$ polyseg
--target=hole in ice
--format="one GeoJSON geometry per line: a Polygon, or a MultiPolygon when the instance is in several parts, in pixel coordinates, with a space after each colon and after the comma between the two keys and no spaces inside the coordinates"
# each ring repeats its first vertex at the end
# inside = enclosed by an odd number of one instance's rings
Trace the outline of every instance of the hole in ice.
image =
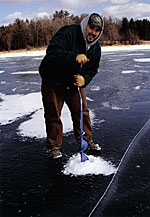
{"type": "Polygon", "coordinates": [[[63,173],[66,175],[78,176],[81,175],[97,175],[101,174],[107,176],[112,174],[116,172],[116,168],[114,166],[111,162],[106,161],[100,157],[99,156],[97,157],[90,155],[88,155],[89,160],[85,161],[86,162],[81,162],[81,158],[80,154],[78,154],[72,156],[64,167],[64,169],[63,173]]]}

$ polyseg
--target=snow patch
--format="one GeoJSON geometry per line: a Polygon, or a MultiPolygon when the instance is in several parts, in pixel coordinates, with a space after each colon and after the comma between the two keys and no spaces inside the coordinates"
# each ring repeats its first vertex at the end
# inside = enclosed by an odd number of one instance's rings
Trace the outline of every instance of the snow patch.
{"type": "Polygon", "coordinates": [[[99,120],[99,123],[104,123],[105,121],[106,120],[103,119],[99,120]]]}
{"type": "MultiPolygon", "coordinates": [[[[45,124],[43,107],[41,93],[39,92],[35,92],[37,93],[32,93],[25,95],[18,95],[20,94],[12,95],[8,95],[0,94],[0,97],[2,101],[0,103],[0,125],[4,125],[9,124],[26,115],[31,115],[30,119],[20,124],[18,128],[18,133],[22,135],[22,136],[37,137],[41,138],[45,137],[45,124]]],[[[71,117],[71,115],[68,107],[65,103],[62,110],[62,117],[61,115],[63,126],[63,132],[66,133],[72,131],[73,129],[71,117]]],[[[90,111],[90,115],[92,124],[93,124],[95,115],[93,111],[90,111]]]]}
{"type": "MultiPolygon", "coordinates": [[[[28,120],[20,124],[20,125],[18,128],[18,134],[20,134],[22,136],[29,137],[33,137],[42,138],[46,137],[45,121],[44,117],[44,113],[43,109],[39,109],[38,111],[34,111],[36,112],[29,118],[32,118],[28,120]]],[[[73,126],[70,112],[68,106],[64,103],[62,110],[61,118],[63,126],[63,133],[67,133],[73,131],[73,126]]],[[[91,110],[90,112],[90,116],[92,124],[93,124],[95,115],[94,114],[91,110]]]]}
{"type": "Polygon", "coordinates": [[[14,72],[10,74],[15,75],[29,74],[39,74],[39,72],[37,71],[21,71],[19,72],[14,72]]]}
{"type": "Polygon", "coordinates": [[[95,101],[89,97],[86,97],[86,100],[91,101],[95,101]]]}
{"type": "Polygon", "coordinates": [[[119,62],[123,61],[123,59],[109,59],[108,62],[119,62]]]}
{"type": "MultiPolygon", "coordinates": [[[[20,124],[19,129],[18,127],[19,133],[20,135],[29,137],[33,137],[42,138],[46,137],[45,121],[44,117],[44,113],[43,109],[41,109],[37,111],[31,116],[31,119],[20,124]]],[[[63,133],[66,133],[72,131],[73,128],[72,123],[70,112],[66,104],[64,104],[62,111],[62,117],[63,129],[63,133]]]]}
{"type": "Polygon", "coordinates": [[[0,84],[6,84],[6,81],[1,81],[0,84]]]}
{"type": "Polygon", "coordinates": [[[102,103],[101,104],[101,105],[107,108],[111,108],[113,110],[119,110],[117,111],[122,110],[125,111],[123,110],[128,110],[130,108],[122,108],[115,105],[110,105],[110,103],[108,102],[104,102],[102,103]]]}
{"type": "Polygon", "coordinates": [[[46,137],[46,133],[45,124],[44,118],[43,109],[41,109],[37,111],[31,116],[31,119],[20,124],[20,126],[18,128],[19,132],[17,133],[20,134],[21,136],[34,137],[41,138],[46,137]]]}
{"type": "Polygon", "coordinates": [[[13,88],[12,90],[14,93],[17,89],[17,86],[16,88],[13,88]]]}
{"type": "Polygon", "coordinates": [[[38,60],[42,60],[43,59],[43,55],[42,57],[33,58],[33,59],[38,60]]]}
{"type": "Polygon", "coordinates": [[[103,107],[110,107],[110,106],[109,102],[103,102],[101,103],[103,107]]]}
{"type": "Polygon", "coordinates": [[[23,117],[24,115],[28,115],[33,112],[41,108],[42,106],[41,94],[37,92],[38,93],[32,93],[25,95],[18,95],[20,94],[14,95],[8,95],[0,94],[0,97],[2,101],[0,103],[0,115],[1,113],[0,120],[0,124],[3,125],[9,124],[13,122],[19,118],[23,117]]]}
{"type": "Polygon", "coordinates": [[[134,65],[134,67],[139,68],[143,67],[139,65],[134,65]]]}
{"type": "Polygon", "coordinates": [[[112,106],[112,110],[122,110],[124,109],[116,106],[112,106]]]}
{"type": "Polygon", "coordinates": [[[38,56],[42,56],[43,59],[43,57],[46,53],[46,48],[45,50],[39,51],[30,51],[22,52],[18,52],[14,53],[16,52],[4,53],[0,54],[0,58],[15,57],[15,58],[18,57],[32,56],[36,56],[34,57],[38,56]]]}
{"type": "Polygon", "coordinates": [[[100,90],[100,87],[98,86],[93,85],[93,87],[92,85],[90,89],[93,91],[97,91],[100,90]]]}
{"type": "Polygon", "coordinates": [[[150,50],[150,45],[146,44],[147,45],[130,45],[126,46],[128,45],[118,46],[102,46],[102,51],[108,52],[112,51],[116,51],[123,50],[127,51],[130,50],[128,51],[135,50],[150,50]]]}
{"type": "Polygon", "coordinates": [[[124,54],[120,56],[136,56],[145,55],[145,53],[132,53],[130,54],[124,54]]]}
{"type": "Polygon", "coordinates": [[[134,59],[135,62],[150,62],[150,58],[143,58],[141,59],[134,59]]]}
{"type": "Polygon", "coordinates": [[[125,70],[120,73],[124,74],[131,74],[137,72],[134,70],[125,70]]]}
{"type": "Polygon", "coordinates": [[[139,90],[141,87],[142,86],[137,86],[133,88],[135,90],[139,90]]]}
{"type": "Polygon", "coordinates": [[[103,174],[101,175],[107,176],[112,174],[116,172],[116,168],[113,166],[111,162],[108,162],[103,159],[100,157],[96,157],[91,155],[87,155],[89,159],[90,160],[84,161],[86,162],[81,162],[81,155],[79,154],[72,156],[64,167],[63,173],[66,175],[76,176],[87,175],[98,175],[103,174]]]}
{"type": "Polygon", "coordinates": [[[139,70],[140,73],[149,73],[150,71],[146,70],[139,70]]]}

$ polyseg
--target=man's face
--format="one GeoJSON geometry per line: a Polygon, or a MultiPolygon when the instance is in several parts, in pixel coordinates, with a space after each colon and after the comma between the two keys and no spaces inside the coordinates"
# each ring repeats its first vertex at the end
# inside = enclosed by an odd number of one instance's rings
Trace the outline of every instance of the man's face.
{"type": "Polygon", "coordinates": [[[86,34],[86,38],[88,43],[91,43],[92,42],[99,36],[100,32],[100,28],[96,26],[91,26],[88,24],[87,23],[86,34]]]}

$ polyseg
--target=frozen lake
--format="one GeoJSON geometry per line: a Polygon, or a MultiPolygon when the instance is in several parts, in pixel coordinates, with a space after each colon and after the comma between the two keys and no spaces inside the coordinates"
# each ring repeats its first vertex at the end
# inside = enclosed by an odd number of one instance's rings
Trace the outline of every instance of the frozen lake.
{"type": "Polygon", "coordinates": [[[102,152],[100,156],[89,156],[90,160],[84,163],[80,163],[80,158],[77,154],[78,147],[72,131],[72,124],[70,115],[67,106],[64,105],[62,116],[64,133],[62,151],[64,156],[63,161],[55,163],[50,161],[47,155],[45,147],[45,131],[42,102],[40,91],[40,86],[41,80],[38,72],[38,68],[45,52],[35,52],[29,53],[0,55],[0,142],[1,164],[0,168],[1,176],[0,202],[2,206],[2,217],[36,217],[40,216],[45,217],[57,217],[61,216],[76,217],[84,217],[89,215],[109,185],[119,165],[126,150],[133,141],[133,146],[125,157],[123,163],[106,196],[104,201],[98,205],[98,208],[92,216],[96,216],[113,217],[146,217],[150,216],[150,174],[149,170],[150,160],[150,145],[149,124],[141,131],[139,136],[135,137],[150,118],[150,46],[135,46],[112,48],[102,48],[102,57],[100,65],[99,72],[86,89],[87,100],[93,127],[93,138],[96,143],[100,143],[102,147],[102,152]]]}

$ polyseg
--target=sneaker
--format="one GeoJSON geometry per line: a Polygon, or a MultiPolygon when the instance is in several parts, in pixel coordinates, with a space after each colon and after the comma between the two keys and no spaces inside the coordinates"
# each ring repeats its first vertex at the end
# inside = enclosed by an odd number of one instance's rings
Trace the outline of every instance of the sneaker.
{"type": "Polygon", "coordinates": [[[101,149],[102,148],[98,145],[100,144],[94,144],[93,140],[91,143],[91,144],[88,145],[88,150],[91,151],[100,151],[101,149]]]}
{"type": "Polygon", "coordinates": [[[56,150],[49,150],[49,154],[50,158],[55,159],[63,157],[62,156],[62,154],[60,150],[58,149],[54,149],[56,150]]]}

